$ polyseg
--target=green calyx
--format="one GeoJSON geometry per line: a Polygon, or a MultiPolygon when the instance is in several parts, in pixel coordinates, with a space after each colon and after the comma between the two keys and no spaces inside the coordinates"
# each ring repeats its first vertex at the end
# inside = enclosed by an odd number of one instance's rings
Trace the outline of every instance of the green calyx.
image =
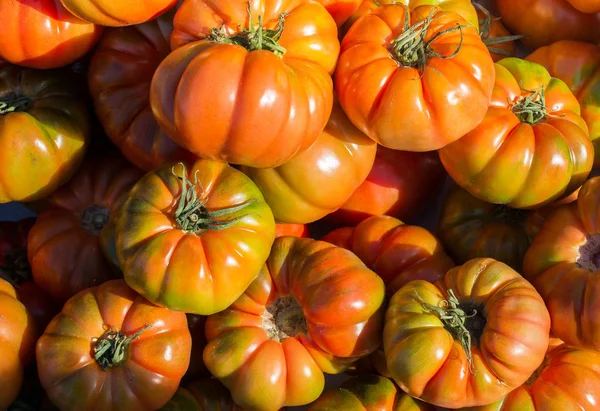
{"type": "Polygon", "coordinates": [[[18,287],[19,285],[32,279],[32,275],[27,256],[27,250],[22,247],[18,247],[12,249],[4,255],[4,264],[0,266],[0,278],[1,278],[7,281],[15,287],[18,287]]]}
{"type": "Polygon", "coordinates": [[[129,345],[145,331],[151,327],[151,325],[146,325],[139,331],[129,337],[123,334],[119,331],[113,328],[109,328],[103,335],[94,342],[93,350],[94,352],[94,358],[102,370],[102,371],[106,371],[111,368],[123,366],[127,360],[128,356],[129,345]]]}
{"type": "Polygon", "coordinates": [[[263,28],[263,17],[258,15],[258,25],[254,26],[252,15],[250,1],[247,8],[249,19],[249,27],[234,35],[228,35],[224,26],[217,28],[213,28],[210,35],[207,40],[225,44],[235,44],[241,46],[250,51],[261,50],[265,50],[273,52],[276,56],[283,56],[287,50],[278,43],[284,31],[284,23],[287,13],[282,13],[279,18],[277,27],[273,30],[263,28]]]}
{"type": "Polygon", "coordinates": [[[492,46],[499,44],[515,41],[525,37],[524,35],[515,35],[490,38],[491,23],[502,19],[499,17],[493,18],[489,11],[485,7],[478,3],[474,3],[472,4],[484,14],[484,18],[479,20],[480,30],[480,36],[486,46],[491,53],[497,54],[509,57],[513,57],[514,55],[506,50],[500,49],[492,46]]]}
{"type": "Polygon", "coordinates": [[[31,98],[11,92],[0,98],[0,115],[4,115],[16,112],[24,112],[30,108],[33,102],[31,98]]]}
{"type": "Polygon", "coordinates": [[[531,94],[525,97],[521,97],[514,103],[510,107],[512,111],[519,119],[523,123],[534,125],[544,121],[549,115],[546,107],[544,86],[536,90],[523,90],[531,94]]]}

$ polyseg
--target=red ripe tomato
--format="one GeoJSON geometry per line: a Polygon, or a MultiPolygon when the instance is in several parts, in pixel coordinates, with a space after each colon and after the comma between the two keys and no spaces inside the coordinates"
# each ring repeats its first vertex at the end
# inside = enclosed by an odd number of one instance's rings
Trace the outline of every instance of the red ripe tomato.
{"type": "Polygon", "coordinates": [[[84,409],[94,411],[116,410],[145,411],[159,409],[174,395],[189,364],[191,341],[185,314],[155,306],[129,288],[123,280],[113,280],[96,287],[87,289],[73,296],[64,306],[61,312],[51,321],[44,334],[37,342],[37,365],[41,383],[52,402],[63,411],[84,409]]]}
{"type": "Polygon", "coordinates": [[[51,206],[40,214],[29,235],[27,253],[35,281],[39,285],[56,299],[63,302],[83,289],[94,286],[118,276],[113,267],[117,266],[114,233],[114,226],[118,212],[132,186],[143,176],[142,172],[120,157],[109,157],[90,160],[82,167],[71,181],[46,200],[51,206]]]}
{"type": "Polygon", "coordinates": [[[228,390],[217,379],[211,378],[208,378],[195,381],[179,388],[173,397],[160,411],[246,411],[234,403],[228,390]]]}
{"type": "Polygon", "coordinates": [[[505,204],[513,208],[537,208],[571,194],[581,186],[593,167],[594,153],[585,122],[580,116],[580,106],[575,97],[564,82],[551,76],[543,66],[516,58],[506,58],[496,64],[496,81],[491,105],[482,123],[458,141],[443,148],[439,152],[442,163],[454,181],[476,197],[490,203],[505,204]]]}
{"type": "Polygon", "coordinates": [[[581,106],[581,116],[585,121],[589,129],[590,138],[594,146],[595,157],[594,166],[600,166],[600,46],[588,43],[564,40],[556,42],[551,45],[539,48],[527,57],[527,60],[542,65],[547,69],[551,76],[559,78],[565,82],[577,98],[581,106]]]}
{"type": "Polygon", "coordinates": [[[303,224],[276,224],[276,238],[284,236],[293,236],[301,238],[310,238],[310,233],[307,225],[303,224]]]}
{"type": "Polygon", "coordinates": [[[342,206],[365,179],[371,169],[376,153],[376,144],[352,125],[338,104],[334,104],[331,116],[324,130],[308,150],[276,168],[264,169],[241,167],[243,171],[253,180],[262,191],[278,222],[302,224],[310,223],[318,220],[342,206]]]}
{"type": "Polygon", "coordinates": [[[13,0],[11,1],[0,1],[0,25],[3,39],[0,43],[0,57],[18,65],[40,69],[47,69],[61,67],[70,64],[90,51],[98,40],[102,32],[102,27],[93,24],[75,17],[64,8],[59,0],[13,0]]]}
{"type": "Polygon", "coordinates": [[[485,405],[496,401],[523,384],[542,363],[549,344],[550,317],[541,297],[530,283],[519,274],[506,265],[491,259],[474,259],[461,266],[449,270],[444,279],[435,283],[419,280],[408,283],[392,296],[386,314],[383,342],[389,372],[402,389],[412,396],[440,407],[457,408],[485,405]]]}
{"type": "Polygon", "coordinates": [[[9,65],[0,70],[0,165],[0,203],[15,201],[34,201],[46,197],[71,178],[81,163],[88,145],[90,134],[89,116],[83,103],[76,92],[76,85],[70,84],[68,78],[57,72],[40,71],[9,65]]]}
{"type": "Polygon", "coordinates": [[[421,227],[406,225],[401,221],[387,216],[373,216],[363,221],[354,228],[342,228],[334,231],[325,236],[322,240],[348,249],[357,255],[364,263],[381,277],[386,285],[386,293],[390,296],[401,287],[412,280],[424,280],[432,282],[442,279],[448,270],[454,266],[453,261],[445,253],[443,247],[433,234],[421,227]]]}
{"type": "Polygon", "coordinates": [[[275,236],[275,224],[272,213],[256,185],[244,174],[225,163],[207,160],[199,160],[192,164],[167,164],[144,176],[130,191],[117,219],[115,231],[118,258],[126,281],[132,288],[155,304],[191,314],[209,315],[226,308],[238,298],[256,277],[267,259],[275,236]]]}
{"type": "Polygon", "coordinates": [[[402,4],[393,4],[380,7],[356,21],[343,39],[340,56],[334,79],[337,95],[342,107],[352,122],[367,135],[385,147],[407,151],[430,151],[438,149],[458,139],[476,127],[482,120],[490,100],[494,79],[493,61],[477,30],[456,13],[443,11],[440,7],[422,6],[410,10],[402,4]]]}
{"type": "Polygon", "coordinates": [[[5,410],[17,396],[23,382],[24,370],[35,344],[34,320],[21,302],[17,298],[16,292],[10,283],[0,278],[0,352],[2,352],[2,361],[0,361],[0,403],[0,409],[5,410]]]}
{"type": "Polygon", "coordinates": [[[577,40],[597,43],[600,38],[600,13],[587,14],[580,11],[572,6],[576,3],[581,3],[587,0],[495,0],[495,5],[504,25],[513,33],[526,36],[520,41],[527,47],[531,49],[536,49],[560,40],[577,40]]]}
{"type": "Polygon", "coordinates": [[[181,160],[191,160],[193,156],[178,146],[161,130],[152,113],[150,106],[150,83],[155,72],[160,63],[170,52],[169,40],[172,30],[173,13],[169,12],[153,21],[128,27],[107,29],[91,59],[88,75],[89,88],[94,101],[96,112],[108,137],[116,144],[127,159],[144,171],[151,171],[167,162],[181,160]]]}
{"type": "Polygon", "coordinates": [[[235,402],[244,408],[269,410],[287,406],[305,405],[317,399],[324,387],[324,373],[339,373],[360,357],[373,352],[381,343],[382,307],[384,296],[384,285],[380,278],[370,270],[351,252],[324,242],[293,237],[283,237],[276,239],[266,265],[257,278],[237,301],[224,311],[208,317],[206,325],[207,346],[204,352],[204,360],[210,372],[228,387],[235,402]]]}
{"type": "Polygon", "coordinates": [[[102,0],[60,0],[65,7],[73,14],[87,21],[104,26],[124,26],[144,23],[155,18],[175,5],[178,0],[130,0],[126,1],[102,0]]]}
{"type": "Polygon", "coordinates": [[[327,221],[339,226],[343,225],[354,226],[372,215],[386,215],[405,220],[415,217],[432,198],[438,194],[447,175],[439,159],[437,152],[416,153],[389,149],[378,145],[374,163],[369,174],[366,179],[354,192],[342,207],[327,217],[327,221]]]}
{"type": "Polygon", "coordinates": [[[334,69],[339,52],[339,44],[335,22],[322,5],[312,0],[277,1],[239,0],[186,0],[176,13],[171,43],[174,50],[160,65],[153,78],[151,88],[151,106],[158,123],[173,140],[199,157],[259,168],[278,166],[305,150],[312,144],[324,127],[330,114],[333,100],[333,84],[329,75],[334,69]]]}
{"type": "Polygon", "coordinates": [[[572,347],[593,350],[600,350],[600,320],[596,312],[598,305],[593,297],[600,288],[600,229],[598,225],[600,218],[600,177],[594,177],[586,182],[580,190],[577,201],[557,208],[550,214],[525,255],[524,266],[524,274],[536,287],[545,300],[552,319],[552,333],[572,347]]]}

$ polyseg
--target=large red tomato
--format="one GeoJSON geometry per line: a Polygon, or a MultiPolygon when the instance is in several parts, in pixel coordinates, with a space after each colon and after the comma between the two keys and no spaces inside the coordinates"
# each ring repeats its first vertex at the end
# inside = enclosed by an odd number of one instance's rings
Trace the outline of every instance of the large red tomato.
{"type": "Polygon", "coordinates": [[[580,191],[577,201],[557,208],[547,219],[525,255],[524,266],[524,274],[536,287],[545,300],[552,318],[552,332],[567,344],[583,349],[600,350],[600,318],[597,314],[599,304],[595,296],[600,288],[600,211],[600,177],[594,177],[586,182],[580,191]]]}
{"type": "Polygon", "coordinates": [[[365,179],[372,168],[376,153],[376,144],[352,125],[338,104],[334,104],[331,116],[324,130],[309,149],[279,167],[267,169],[262,169],[243,167],[242,169],[260,188],[272,210],[277,221],[281,222],[303,224],[317,221],[342,206],[365,179]]]}
{"type": "Polygon", "coordinates": [[[528,60],[542,65],[547,69],[551,76],[559,78],[565,82],[577,98],[581,106],[581,116],[586,122],[589,129],[590,138],[595,148],[595,166],[600,166],[600,46],[588,43],[572,41],[559,41],[549,46],[539,48],[526,58],[528,60]]]}
{"type": "Polygon", "coordinates": [[[0,405],[0,409],[5,410],[13,401],[17,397],[23,381],[24,369],[35,343],[34,320],[25,307],[17,298],[16,292],[10,283],[0,278],[0,349],[2,356],[0,363],[0,405]]]}
{"type": "Polygon", "coordinates": [[[47,69],[61,67],[70,64],[90,51],[100,37],[102,31],[101,27],[75,17],[65,9],[59,0],[5,0],[0,2],[0,27],[2,27],[2,41],[0,41],[0,57],[18,65],[40,69],[47,69]]]}
{"type": "Polygon", "coordinates": [[[117,266],[114,233],[114,226],[118,212],[132,186],[143,176],[142,172],[120,157],[102,157],[87,161],[70,182],[47,199],[50,207],[41,213],[29,234],[27,252],[33,275],[36,283],[58,300],[63,302],[83,289],[98,285],[105,281],[118,276],[112,267],[117,266]]]}
{"type": "Polygon", "coordinates": [[[580,107],[578,101],[564,82],[551,76],[543,66],[516,58],[506,58],[496,64],[496,80],[492,102],[484,119],[475,129],[454,143],[439,150],[441,161],[453,180],[476,197],[490,203],[505,204],[514,208],[536,208],[571,194],[581,186],[593,167],[594,151],[585,122],[580,116],[580,107]]]}
{"type": "Polygon", "coordinates": [[[116,144],[127,159],[143,170],[150,171],[170,161],[192,159],[192,155],[178,146],[161,130],[152,113],[150,106],[150,83],[155,72],[160,63],[170,52],[169,40],[172,30],[173,13],[169,12],[153,21],[129,27],[107,29],[93,55],[88,72],[89,89],[94,100],[96,112],[108,137],[116,144]]]}
{"type": "Polygon", "coordinates": [[[244,174],[225,163],[207,160],[199,160],[192,164],[167,164],[146,175],[130,191],[118,217],[115,230],[118,257],[126,282],[139,293],[156,304],[192,314],[208,315],[225,309],[238,298],[256,277],[267,259],[275,236],[275,223],[272,213],[256,185],[244,174]]]}
{"type": "Polygon", "coordinates": [[[34,201],[46,197],[71,178],[81,163],[88,145],[90,133],[88,112],[77,93],[75,84],[69,84],[69,79],[57,72],[40,71],[10,65],[0,68],[0,203],[15,201],[34,201]]]}
{"type": "Polygon", "coordinates": [[[490,404],[525,383],[542,362],[549,344],[550,316],[541,297],[531,284],[508,266],[492,259],[474,259],[461,266],[451,269],[442,280],[435,283],[419,280],[408,283],[393,295],[386,313],[383,342],[389,372],[402,389],[412,396],[441,407],[457,408],[490,404]]]}
{"type": "Polygon", "coordinates": [[[317,399],[324,387],[323,372],[338,373],[360,357],[371,353],[380,345],[384,294],[384,285],[381,279],[364,265],[353,253],[325,242],[293,237],[281,237],[276,240],[266,265],[257,278],[237,301],[226,310],[208,317],[206,325],[207,346],[203,355],[208,370],[229,388],[236,403],[245,408],[271,410],[286,406],[305,405],[317,399]]]}
{"type": "Polygon", "coordinates": [[[438,149],[456,140],[477,126],[483,118],[492,93],[494,78],[494,68],[492,59],[476,28],[455,13],[431,6],[422,6],[409,10],[403,3],[382,6],[358,19],[343,39],[339,61],[335,74],[336,92],[342,107],[350,119],[360,130],[385,147],[408,151],[429,151],[438,149]]]}
{"type": "Polygon", "coordinates": [[[113,280],[96,287],[84,290],[72,297],[49,325],[44,334],[37,342],[37,363],[40,380],[50,399],[60,410],[83,410],[96,411],[117,410],[146,411],[159,409],[174,395],[189,364],[191,341],[185,314],[155,306],[129,288],[123,280],[113,280]]]}
{"type": "Polygon", "coordinates": [[[331,112],[333,97],[332,81],[329,73],[333,71],[339,54],[339,44],[335,22],[322,5],[312,0],[275,1],[243,0],[186,0],[176,13],[171,43],[175,50],[159,65],[151,85],[151,106],[158,123],[173,140],[199,157],[255,167],[276,167],[308,148],[323,129],[331,112]]]}
{"type": "Polygon", "coordinates": [[[386,285],[386,293],[390,296],[401,287],[412,280],[424,280],[432,282],[442,279],[448,270],[454,266],[453,261],[445,253],[443,247],[433,234],[421,227],[406,225],[400,220],[386,216],[373,216],[363,221],[354,228],[341,228],[333,231],[324,237],[323,240],[352,251],[370,268],[382,278],[386,285]]]}
{"type": "Polygon", "coordinates": [[[131,0],[125,1],[103,0],[60,0],[65,7],[72,13],[80,18],[93,23],[104,26],[124,26],[144,23],[160,15],[175,5],[178,0],[131,0]]]}
{"type": "Polygon", "coordinates": [[[343,206],[327,217],[327,221],[337,225],[356,225],[368,217],[376,215],[386,215],[396,217],[404,220],[413,218],[422,211],[425,205],[438,194],[447,175],[439,159],[437,152],[416,153],[389,149],[378,145],[374,164],[366,179],[353,193],[343,206]]]}
{"type": "MultiPolygon", "coordinates": [[[[600,13],[584,13],[578,10],[567,0],[495,0],[495,4],[503,23],[512,33],[525,35],[521,42],[531,49],[536,49],[560,40],[573,40],[593,42],[597,43],[600,39],[600,13]]],[[[572,0],[572,4],[581,3],[587,0],[572,0]]]]}

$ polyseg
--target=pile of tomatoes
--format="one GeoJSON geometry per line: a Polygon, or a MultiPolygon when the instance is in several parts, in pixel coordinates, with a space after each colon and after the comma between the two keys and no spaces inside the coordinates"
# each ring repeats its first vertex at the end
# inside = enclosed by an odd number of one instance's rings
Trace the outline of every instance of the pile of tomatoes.
{"type": "Polygon", "coordinates": [[[187,0],[0,0],[0,203],[30,210],[32,217],[0,224],[0,410],[126,411],[273,410],[298,407],[311,410],[482,411],[600,410],[600,181],[593,168],[600,165],[600,2],[596,0],[187,0]]]}

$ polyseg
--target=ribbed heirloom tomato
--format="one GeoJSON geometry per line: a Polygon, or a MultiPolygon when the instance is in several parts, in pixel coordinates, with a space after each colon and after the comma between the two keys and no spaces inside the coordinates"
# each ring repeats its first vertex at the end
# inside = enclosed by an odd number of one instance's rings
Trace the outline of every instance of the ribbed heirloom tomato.
{"type": "Polygon", "coordinates": [[[524,383],[542,363],[549,343],[550,317],[541,297],[532,285],[507,265],[491,259],[473,259],[461,266],[449,270],[444,279],[434,283],[418,280],[408,283],[392,296],[386,314],[383,341],[388,370],[400,387],[410,395],[437,406],[452,408],[486,405],[498,400],[524,383]]]}
{"type": "Polygon", "coordinates": [[[189,364],[191,343],[185,314],[158,307],[150,303],[127,286],[123,280],[113,280],[96,287],[84,290],[72,297],[49,325],[44,334],[37,342],[37,363],[40,380],[50,399],[62,411],[78,410],[101,411],[114,410],[147,411],[160,409],[174,395],[189,364]]]}
{"type": "Polygon", "coordinates": [[[151,106],[158,123],[173,140],[199,157],[261,168],[278,166],[309,147],[323,129],[331,112],[333,101],[333,85],[330,75],[336,64],[339,52],[336,23],[320,3],[310,0],[267,1],[251,0],[185,0],[175,15],[171,44],[174,51],[159,65],[151,85],[151,106]]]}
{"type": "Polygon", "coordinates": [[[70,64],[90,51],[100,37],[102,31],[101,27],[75,17],[65,9],[59,0],[5,0],[0,2],[0,27],[2,27],[2,40],[0,44],[0,57],[12,63],[22,66],[40,69],[47,69],[60,67],[70,64]]]}
{"type": "Polygon", "coordinates": [[[331,116],[324,130],[309,149],[279,167],[263,169],[245,167],[241,168],[259,187],[278,222],[303,224],[317,221],[342,206],[365,179],[373,166],[377,148],[376,144],[352,125],[338,104],[334,104],[331,116]]]}
{"type": "Polygon", "coordinates": [[[476,127],[483,118],[490,100],[494,79],[493,61],[477,30],[456,13],[443,11],[441,7],[421,6],[410,10],[402,3],[382,6],[358,19],[343,39],[340,57],[334,78],[337,95],[342,107],[352,122],[367,135],[385,147],[407,151],[432,151],[451,143],[476,127]]]}
{"type": "Polygon", "coordinates": [[[191,160],[193,156],[173,142],[160,128],[153,115],[150,106],[150,83],[157,68],[161,62],[170,52],[169,40],[173,27],[174,10],[154,20],[143,24],[120,28],[110,28],[106,30],[91,59],[88,74],[89,89],[93,98],[96,112],[108,137],[116,144],[127,159],[143,170],[150,171],[170,161],[191,160]]]}
{"type": "Polygon", "coordinates": [[[130,189],[144,175],[141,171],[130,164],[120,156],[107,156],[88,160],[71,181],[46,199],[49,208],[40,213],[29,234],[27,252],[33,275],[36,282],[56,299],[63,302],[83,289],[98,285],[105,281],[118,277],[118,264],[115,247],[114,226],[118,211],[124,202],[130,189]]]}
{"type": "Polygon", "coordinates": [[[0,68],[0,165],[0,203],[15,201],[35,201],[47,196],[71,178],[81,163],[88,145],[90,133],[89,124],[89,116],[83,103],[66,77],[57,72],[41,71],[9,65],[0,68]]]}
{"type": "Polygon", "coordinates": [[[226,310],[208,317],[206,325],[207,346],[204,352],[204,360],[210,372],[228,387],[235,402],[242,407],[259,410],[274,410],[284,406],[305,405],[315,400],[324,388],[324,373],[339,373],[360,357],[372,352],[380,345],[383,315],[384,284],[380,278],[349,251],[325,242],[291,237],[282,237],[276,239],[266,265],[257,278],[237,301],[226,310]]]}
{"type": "Polygon", "coordinates": [[[87,21],[104,26],[123,26],[143,23],[152,19],[163,13],[175,5],[178,0],[131,0],[125,1],[103,0],[60,0],[65,7],[73,14],[87,21]]]}
{"type": "Polygon", "coordinates": [[[457,141],[443,148],[439,152],[443,165],[455,182],[478,198],[491,203],[504,204],[514,208],[536,208],[572,194],[583,184],[592,169],[594,157],[594,151],[585,122],[580,116],[580,107],[578,101],[563,81],[552,77],[543,66],[516,58],[506,58],[496,64],[496,80],[491,104],[483,121],[472,131],[457,141]]]}
{"type": "Polygon", "coordinates": [[[126,282],[144,297],[159,305],[193,314],[207,315],[223,310],[236,300],[256,277],[268,256],[275,237],[275,224],[272,213],[256,185],[244,174],[225,163],[202,159],[192,163],[166,164],[143,177],[129,193],[116,222],[115,233],[118,257],[126,282]]]}

